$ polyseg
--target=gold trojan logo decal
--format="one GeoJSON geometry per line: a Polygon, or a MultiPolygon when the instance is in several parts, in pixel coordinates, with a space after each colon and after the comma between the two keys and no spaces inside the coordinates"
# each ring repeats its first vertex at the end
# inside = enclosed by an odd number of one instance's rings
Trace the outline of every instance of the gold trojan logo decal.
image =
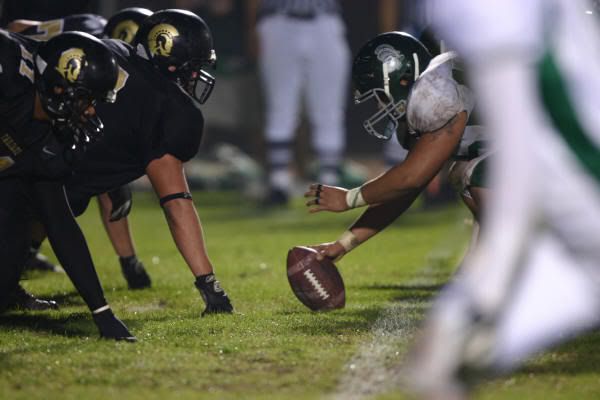
{"type": "Polygon", "coordinates": [[[67,81],[71,82],[75,82],[78,78],[82,67],[84,63],[85,54],[83,50],[78,48],[70,48],[62,53],[59,59],[56,69],[67,81]]]}
{"type": "Polygon", "coordinates": [[[174,38],[179,36],[177,29],[171,25],[167,24],[159,24],[150,31],[148,35],[148,42],[150,51],[153,56],[168,56],[171,54],[174,38]]]}
{"type": "Polygon", "coordinates": [[[112,33],[111,37],[123,40],[127,43],[132,43],[134,37],[138,30],[139,25],[132,20],[125,20],[116,25],[112,33]]]}

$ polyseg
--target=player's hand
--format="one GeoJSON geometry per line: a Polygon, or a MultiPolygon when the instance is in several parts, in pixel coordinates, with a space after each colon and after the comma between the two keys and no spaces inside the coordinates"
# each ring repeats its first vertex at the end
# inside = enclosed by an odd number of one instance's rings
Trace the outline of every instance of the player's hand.
{"type": "Polygon", "coordinates": [[[346,201],[346,196],[347,190],[343,188],[319,184],[311,184],[308,191],[304,195],[304,197],[311,199],[306,202],[306,206],[310,207],[309,212],[313,213],[322,211],[341,212],[348,210],[349,208],[346,201]]]}
{"type": "Polygon", "coordinates": [[[122,321],[114,315],[110,309],[109,309],[97,314],[93,314],[93,318],[100,332],[100,336],[107,339],[122,340],[130,342],[134,342],[137,340],[135,336],[130,333],[128,329],[122,321]]]}
{"type": "Polygon", "coordinates": [[[317,250],[317,260],[323,260],[324,258],[328,258],[336,262],[340,260],[346,253],[346,251],[340,243],[336,241],[336,242],[323,243],[323,244],[307,246],[316,250],[317,250]]]}

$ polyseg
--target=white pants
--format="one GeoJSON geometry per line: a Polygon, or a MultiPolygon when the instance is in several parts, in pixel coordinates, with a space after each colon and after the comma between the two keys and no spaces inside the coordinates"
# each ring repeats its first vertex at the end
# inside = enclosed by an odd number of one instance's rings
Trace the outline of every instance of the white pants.
{"type": "Polygon", "coordinates": [[[341,18],[333,15],[324,15],[307,20],[275,15],[264,18],[258,26],[261,53],[259,58],[266,103],[266,137],[269,142],[291,142],[298,123],[302,95],[306,95],[306,108],[312,129],[312,142],[317,154],[325,157],[329,155],[339,159],[345,147],[345,135],[344,118],[350,62],[349,50],[345,38],[345,30],[341,18]]]}
{"type": "MultiPolygon", "coordinates": [[[[492,158],[491,181],[494,195],[490,200],[488,214],[482,225],[482,240],[473,257],[468,260],[458,280],[463,285],[473,305],[485,315],[496,315],[499,324],[493,353],[496,361],[503,368],[511,368],[528,356],[552,344],[568,338],[599,323],[600,312],[600,184],[584,167],[560,135],[527,99],[521,105],[517,97],[511,107],[530,111],[526,117],[519,120],[525,129],[510,130],[511,120],[488,114],[504,134],[498,136],[500,151],[492,158]]],[[[493,97],[495,86],[507,83],[512,72],[507,70],[507,78],[481,83],[493,97]]],[[[529,77],[513,79],[525,86],[536,82],[529,77]]]]}

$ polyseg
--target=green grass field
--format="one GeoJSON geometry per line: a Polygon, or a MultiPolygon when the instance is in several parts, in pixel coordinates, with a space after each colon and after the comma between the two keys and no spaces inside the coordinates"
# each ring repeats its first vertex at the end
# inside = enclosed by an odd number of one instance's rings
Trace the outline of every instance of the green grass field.
{"type": "MultiPolygon", "coordinates": [[[[307,215],[299,199],[293,208],[269,212],[248,208],[233,194],[196,194],[195,201],[204,225],[209,252],[221,281],[236,307],[236,315],[199,318],[203,306],[190,274],[173,243],[160,209],[151,195],[136,194],[131,220],[138,252],[153,280],[152,290],[128,291],[117,260],[102,228],[95,205],[79,220],[85,232],[110,304],[140,340],[134,344],[100,340],[87,309],[64,274],[32,274],[24,284],[32,293],[59,301],[62,310],[49,312],[11,312],[0,316],[0,399],[319,399],[393,399],[402,398],[397,383],[396,369],[434,294],[452,273],[462,255],[469,236],[466,211],[459,205],[433,211],[411,210],[392,227],[345,258],[339,265],[346,283],[346,309],[328,313],[313,313],[300,304],[290,291],[285,272],[286,251],[296,244],[314,244],[335,239],[358,213],[307,215]],[[390,327],[385,316],[393,316],[397,324],[390,327]]],[[[475,398],[488,399],[600,399],[600,357],[595,351],[600,345],[600,335],[593,334],[537,358],[515,375],[482,385],[475,398]]]]}

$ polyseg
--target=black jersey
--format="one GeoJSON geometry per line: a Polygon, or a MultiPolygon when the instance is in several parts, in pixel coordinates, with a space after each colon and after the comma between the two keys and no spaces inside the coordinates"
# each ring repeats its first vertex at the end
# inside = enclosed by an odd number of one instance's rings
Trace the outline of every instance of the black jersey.
{"type": "Polygon", "coordinates": [[[63,18],[44,21],[38,25],[27,28],[20,33],[39,40],[47,40],[63,32],[72,31],[79,31],[87,33],[97,37],[102,37],[104,28],[106,24],[106,19],[99,15],[93,14],[75,14],[63,18]]]}
{"type": "Polygon", "coordinates": [[[51,126],[49,122],[37,121],[33,119],[35,95],[33,62],[33,58],[38,42],[20,35],[7,32],[0,30],[0,177],[16,175],[23,175],[53,178],[61,176],[68,172],[63,158],[64,150],[51,133],[51,126]]]}
{"type": "Polygon", "coordinates": [[[80,162],[67,184],[67,191],[75,212],[81,213],[92,196],[103,193],[132,181],[144,175],[147,165],[153,160],[159,158],[168,153],[185,162],[192,158],[198,151],[203,131],[203,116],[196,101],[175,84],[162,75],[146,60],[135,54],[133,48],[122,41],[108,39],[103,40],[113,52],[120,66],[120,75],[117,87],[117,101],[112,104],[98,104],[96,110],[105,127],[103,138],[86,152],[85,159],[80,162]]]}

